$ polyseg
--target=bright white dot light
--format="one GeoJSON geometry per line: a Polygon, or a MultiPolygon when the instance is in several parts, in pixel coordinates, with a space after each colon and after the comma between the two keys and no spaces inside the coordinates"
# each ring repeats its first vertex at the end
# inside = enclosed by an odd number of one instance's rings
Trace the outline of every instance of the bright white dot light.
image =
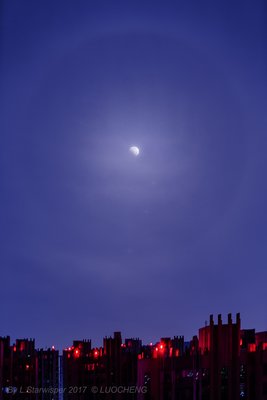
{"type": "Polygon", "coordinates": [[[135,146],[132,146],[132,148],[131,146],[129,150],[134,156],[138,156],[140,152],[139,148],[135,146]]]}

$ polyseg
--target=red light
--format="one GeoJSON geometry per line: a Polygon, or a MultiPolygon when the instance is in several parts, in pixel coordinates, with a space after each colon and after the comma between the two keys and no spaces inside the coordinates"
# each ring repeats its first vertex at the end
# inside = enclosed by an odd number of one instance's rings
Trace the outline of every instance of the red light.
{"type": "Polygon", "coordinates": [[[98,357],[98,353],[99,355],[98,351],[95,351],[94,354],[95,357],[98,357]]]}
{"type": "Polygon", "coordinates": [[[248,347],[249,352],[256,352],[256,344],[249,344],[248,347]]]}
{"type": "Polygon", "coordinates": [[[158,351],[158,347],[157,346],[155,350],[158,351]]]}
{"type": "Polygon", "coordinates": [[[14,345],[13,350],[15,353],[17,349],[16,350],[16,346],[15,347],[14,345]]]}
{"type": "Polygon", "coordinates": [[[68,350],[71,351],[72,349],[73,348],[69,347],[68,350]]]}
{"type": "Polygon", "coordinates": [[[162,350],[163,349],[163,345],[160,345],[160,349],[162,350]]]}
{"type": "Polygon", "coordinates": [[[26,368],[27,371],[30,367],[27,363],[26,368]]]}
{"type": "Polygon", "coordinates": [[[78,357],[79,359],[80,353],[79,349],[75,349],[74,354],[74,355],[77,359],[78,357]]]}
{"type": "Polygon", "coordinates": [[[55,346],[53,344],[52,349],[53,350],[55,350],[55,346]]]}
{"type": "Polygon", "coordinates": [[[263,344],[263,350],[267,350],[267,342],[266,342],[264,343],[263,344]]]}
{"type": "Polygon", "coordinates": [[[243,342],[242,337],[240,340],[240,346],[242,346],[243,342]]]}

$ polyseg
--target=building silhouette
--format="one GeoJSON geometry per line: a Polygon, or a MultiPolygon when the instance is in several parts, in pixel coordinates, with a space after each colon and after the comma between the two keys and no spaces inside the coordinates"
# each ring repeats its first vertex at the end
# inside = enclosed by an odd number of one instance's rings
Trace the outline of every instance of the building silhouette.
{"type": "Polygon", "coordinates": [[[138,364],[138,385],[147,385],[147,394],[138,394],[138,400],[233,400],[241,399],[252,400],[267,400],[267,349],[266,332],[257,333],[253,330],[240,330],[240,315],[236,314],[236,320],[234,324],[229,313],[227,323],[223,324],[220,314],[216,325],[211,314],[209,324],[199,330],[199,335],[194,337],[187,348],[185,345],[183,351],[175,351],[172,339],[163,339],[149,350],[141,354],[138,364]]]}
{"type": "Polygon", "coordinates": [[[0,340],[0,399],[39,400],[59,400],[57,391],[58,385],[58,365],[59,353],[54,348],[46,350],[41,349],[36,351],[35,346],[35,341],[32,339],[17,339],[14,345],[10,345],[10,337],[2,337],[0,340]]]}
{"type": "Polygon", "coordinates": [[[92,347],[91,340],[74,340],[71,346],[63,350],[62,356],[54,347],[47,349],[36,349],[34,339],[17,339],[14,344],[10,344],[10,337],[0,337],[0,400],[10,399],[33,400],[89,400],[93,399],[120,400],[258,400],[267,400],[267,332],[255,332],[255,329],[241,329],[240,314],[236,315],[234,322],[230,313],[224,323],[220,314],[215,322],[212,314],[209,320],[189,342],[185,342],[183,336],[163,337],[157,343],[145,345],[137,338],[122,339],[120,332],[114,332],[113,337],[104,337],[102,347],[92,347]]]}

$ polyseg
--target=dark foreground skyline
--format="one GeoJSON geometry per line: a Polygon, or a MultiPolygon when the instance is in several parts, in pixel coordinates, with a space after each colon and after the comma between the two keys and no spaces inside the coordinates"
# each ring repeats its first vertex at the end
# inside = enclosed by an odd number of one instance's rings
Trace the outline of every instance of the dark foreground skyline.
{"type": "MultiPolygon", "coordinates": [[[[18,335],[13,338],[8,334],[3,334],[3,330],[0,330],[0,337],[2,339],[7,338],[11,346],[17,347],[16,342],[30,341],[30,342],[34,343],[34,347],[39,350],[56,350],[60,353],[62,351],[73,351],[75,347],[71,344],[71,341],[89,343],[93,350],[95,349],[100,350],[104,345],[106,339],[112,337],[109,332],[93,340],[91,335],[85,332],[81,335],[71,339],[68,343],[60,343],[59,345],[55,345],[55,341],[40,345],[39,340],[32,335],[25,337],[18,337],[18,335]]],[[[160,343],[159,337],[177,337],[183,338],[183,341],[188,345],[199,333],[202,328],[195,329],[191,336],[184,335],[183,330],[175,331],[166,336],[166,331],[162,327],[161,336],[151,335],[149,340],[139,335],[126,334],[119,329],[113,331],[115,336],[119,332],[121,339],[123,334],[125,338],[125,343],[129,340],[135,340],[146,346],[151,346],[155,349],[160,343]]],[[[259,335],[263,335],[266,340],[262,341],[266,344],[264,350],[267,349],[267,325],[261,332],[255,328],[243,326],[243,321],[242,323],[242,332],[249,331],[253,331],[259,335]]],[[[228,313],[227,317],[221,314],[218,314],[216,323],[221,324],[226,324],[232,321],[232,313],[228,313]]],[[[202,324],[203,327],[210,326],[212,320],[214,324],[214,317],[212,313],[202,324]]],[[[236,313],[236,321],[239,321],[240,328],[241,330],[241,322],[240,313],[236,313]]],[[[124,346],[123,341],[121,346],[124,346]]]]}
{"type": "Polygon", "coordinates": [[[266,1],[242,2],[187,1],[183,2],[80,1],[76,2],[3,0],[1,4],[0,179],[0,305],[1,329],[15,337],[37,337],[40,346],[51,343],[57,346],[89,332],[93,340],[116,330],[153,341],[161,334],[168,336],[182,330],[188,338],[203,321],[203,315],[240,310],[246,326],[256,325],[257,330],[264,330],[267,324],[266,302],[267,260],[266,244],[267,208],[266,173],[267,169],[266,100],[266,1]],[[138,157],[128,151],[131,145],[141,149],[138,157]]]}
{"type": "Polygon", "coordinates": [[[154,343],[143,344],[140,338],[122,338],[121,332],[114,332],[113,336],[103,338],[103,345],[97,348],[90,339],[76,340],[61,352],[54,347],[46,349],[36,349],[34,339],[21,339],[12,344],[9,337],[0,337],[0,400],[12,399],[43,400],[89,400],[93,399],[122,400],[267,400],[267,331],[257,332],[253,329],[242,329],[240,316],[238,312],[235,317],[230,314],[226,318],[219,315],[215,317],[211,315],[206,323],[189,341],[185,341],[184,336],[162,337],[154,343]]]}

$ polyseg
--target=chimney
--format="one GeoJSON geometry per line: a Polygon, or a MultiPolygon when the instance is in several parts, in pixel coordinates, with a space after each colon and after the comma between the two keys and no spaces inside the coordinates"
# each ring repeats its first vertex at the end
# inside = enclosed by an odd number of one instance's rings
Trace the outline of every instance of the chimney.
{"type": "Polygon", "coordinates": [[[214,324],[213,316],[211,313],[210,318],[210,326],[213,326],[214,324]]]}

